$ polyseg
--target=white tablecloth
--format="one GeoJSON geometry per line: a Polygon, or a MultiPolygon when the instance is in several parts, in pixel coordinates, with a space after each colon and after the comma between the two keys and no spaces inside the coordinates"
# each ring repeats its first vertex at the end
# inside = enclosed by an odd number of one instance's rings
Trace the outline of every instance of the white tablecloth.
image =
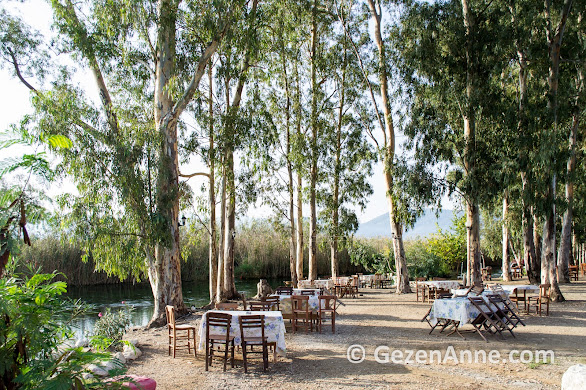
{"type": "MultiPolygon", "coordinates": [[[[198,350],[202,351],[205,350],[206,329],[207,319],[207,314],[211,312],[218,312],[232,315],[230,330],[230,335],[234,336],[235,345],[241,345],[241,336],[239,322],[239,317],[243,315],[265,315],[265,332],[268,342],[276,342],[277,353],[281,356],[285,356],[286,352],[285,337],[285,327],[281,311],[219,311],[213,310],[207,312],[203,315],[198,334],[199,338],[198,350]]],[[[213,334],[226,334],[226,328],[211,327],[209,331],[213,334]]],[[[251,334],[251,336],[261,337],[260,330],[258,330],[258,334],[251,334]]]]}
{"type": "MultiPolygon", "coordinates": [[[[288,314],[292,313],[292,300],[290,295],[281,295],[273,294],[273,296],[279,296],[280,300],[280,311],[283,313],[288,314]]],[[[309,296],[309,308],[311,312],[317,312],[319,304],[319,299],[317,295],[312,295],[314,296],[309,296]]]]}
{"type": "Polygon", "coordinates": [[[460,287],[460,281],[456,280],[445,280],[441,281],[424,281],[419,283],[424,284],[430,287],[434,287],[440,289],[444,289],[448,290],[457,289],[460,287]]]}
{"type": "Polygon", "coordinates": [[[528,292],[539,292],[539,286],[535,285],[502,285],[503,290],[509,294],[510,295],[516,292],[522,291],[525,290],[528,292]]]}
{"type": "Polygon", "coordinates": [[[320,289],[318,287],[317,289],[313,288],[294,288],[293,290],[293,294],[296,295],[302,295],[301,292],[310,290],[313,291],[313,295],[317,297],[320,293],[320,289]]]}
{"type": "Polygon", "coordinates": [[[330,289],[334,287],[334,281],[331,279],[320,279],[312,281],[306,280],[302,280],[298,282],[299,287],[302,288],[323,288],[330,289]]]}

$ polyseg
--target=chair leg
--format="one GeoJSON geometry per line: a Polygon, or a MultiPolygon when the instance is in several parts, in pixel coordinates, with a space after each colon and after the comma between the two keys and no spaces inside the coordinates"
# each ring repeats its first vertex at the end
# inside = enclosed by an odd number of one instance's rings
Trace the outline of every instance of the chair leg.
{"type": "Polygon", "coordinates": [[[246,346],[245,342],[242,342],[242,352],[243,358],[244,372],[247,373],[247,357],[246,346]]]}
{"type": "Polygon", "coordinates": [[[223,371],[225,372],[227,367],[228,353],[229,344],[228,342],[225,346],[224,355],[224,362],[223,371]]]}
{"type": "Polygon", "coordinates": [[[176,356],[176,332],[174,328],[173,330],[173,358],[177,357],[176,356]]]}

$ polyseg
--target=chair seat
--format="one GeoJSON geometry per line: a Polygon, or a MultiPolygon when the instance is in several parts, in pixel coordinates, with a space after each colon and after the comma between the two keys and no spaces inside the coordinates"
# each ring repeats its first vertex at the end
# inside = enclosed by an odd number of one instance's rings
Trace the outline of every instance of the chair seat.
{"type": "Polygon", "coordinates": [[[184,324],[186,325],[174,325],[174,328],[178,330],[183,330],[194,329],[195,331],[196,327],[195,326],[184,324]]]}

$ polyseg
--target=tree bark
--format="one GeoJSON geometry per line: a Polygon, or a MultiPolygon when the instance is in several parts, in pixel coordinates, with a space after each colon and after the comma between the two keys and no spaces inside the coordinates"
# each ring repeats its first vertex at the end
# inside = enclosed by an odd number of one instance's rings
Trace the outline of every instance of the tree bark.
{"type": "Polygon", "coordinates": [[[506,189],[503,196],[503,211],[502,238],[502,277],[504,281],[511,281],[510,269],[509,252],[509,243],[510,239],[508,221],[508,192],[506,189]]]}
{"type": "Polygon", "coordinates": [[[316,191],[318,171],[318,157],[317,142],[318,134],[317,111],[317,94],[318,86],[316,78],[317,54],[318,29],[317,24],[317,0],[314,0],[312,11],[311,40],[311,52],[310,56],[311,66],[311,89],[312,93],[311,106],[311,155],[310,178],[310,237],[309,248],[308,271],[308,280],[312,281],[317,278],[317,220],[316,191]]]}
{"type": "Polygon", "coordinates": [[[225,223],[226,219],[226,182],[225,169],[223,169],[221,195],[220,214],[220,232],[219,236],[218,259],[217,275],[216,302],[221,302],[226,299],[226,295],[224,291],[224,247],[226,231],[226,227],[225,223]]]}
{"type": "Polygon", "coordinates": [[[296,243],[297,241],[296,254],[296,263],[297,279],[298,281],[303,279],[303,269],[304,247],[303,217],[303,213],[302,208],[303,204],[302,195],[302,186],[303,184],[301,172],[298,169],[297,174],[297,226],[296,230],[297,236],[296,243]]]}
{"type": "Polygon", "coordinates": [[[286,106],[285,110],[286,120],[286,159],[288,178],[287,186],[289,198],[289,258],[291,281],[293,286],[297,286],[298,284],[296,264],[296,242],[295,217],[294,206],[295,208],[294,191],[293,166],[291,159],[291,136],[290,132],[291,112],[291,101],[289,80],[285,57],[285,48],[281,46],[282,54],[282,63],[286,97],[286,106]]]}
{"type": "Polygon", "coordinates": [[[210,172],[209,175],[209,204],[210,210],[209,219],[210,217],[209,226],[209,284],[210,304],[213,304],[216,299],[217,293],[217,281],[218,275],[217,252],[216,227],[216,206],[215,183],[215,157],[214,134],[213,111],[213,81],[212,66],[210,62],[208,69],[209,93],[209,100],[208,104],[210,125],[209,123],[209,147],[208,156],[210,172]]]}
{"type": "Polygon", "coordinates": [[[541,263],[541,283],[545,284],[549,283],[551,285],[550,292],[550,298],[554,301],[561,302],[565,301],[565,299],[560,291],[557,276],[554,253],[555,253],[555,248],[552,244],[555,242],[553,237],[554,233],[555,215],[552,209],[546,217],[544,224],[543,231],[542,256],[541,263]]]}
{"type": "Polygon", "coordinates": [[[396,211],[395,199],[393,197],[393,163],[395,152],[395,139],[394,128],[391,111],[391,106],[388,91],[388,81],[386,68],[387,62],[384,44],[381,33],[382,28],[381,23],[382,12],[380,3],[375,4],[375,0],[368,0],[369,7],[374,25],[374,33],[379,55],[379,78],[384,117],[384,127],[383,131],[384,149],[384,154],[383,159],[386,189],[386,193],[389,212],[397,280],[396,289],[396,293],[410,293],[409,279],[407,268],[402,235],[402,225],[399,220],[396,211]]]}
{"type": "MultiPolygon", "coordinates": [[[[580,116],[580,97],[583,93],[584,79],[583,67],[579,67],[576,79],[577,95],[575,99],[575,105],[572,117],[572,125],[570,130],[569,145],[570,154],[567,164],[567,180],[565,190],[567,208],[564,214],[558,256],[558,267],[557,272],[560,283],[570,283],[569,267],[572,254],[572,227],[573,211],[574,189],[574,180],[573,176],[576,163],[577,136],[580,116]]],[[[581,16],[578,21],[581,22],[581,16]]]]}

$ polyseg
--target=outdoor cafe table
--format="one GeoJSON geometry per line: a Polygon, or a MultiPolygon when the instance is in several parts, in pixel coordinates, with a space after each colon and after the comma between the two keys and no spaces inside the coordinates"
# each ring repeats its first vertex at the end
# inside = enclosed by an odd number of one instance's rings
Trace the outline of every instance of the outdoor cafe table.
{"type": "MultiPolygon", "coordinates": [[[[199,339],[198,350],[202,351],[205,350],[207,315],[211,312],[215,312],[232,315],[230,327],[230,335],[234,336],[234,341],[235,345],[241,345],[241,336],[239,322],[239,317],[246,315],[265,315],[265,327],[264,331],[269,343],[276,342],[276,351],[278,355],[285,356],[286,352],[285,337],[285,327],[281,311],[223,311],[211,310],[203,314],[198,333],[199,339]]],[[[226,334],[226,328],[212,326],[209,331],[214,334],[226,334]]],[[[261,337],[260,329],[256,333],[251,336],[261,337]]]]}
{"type": "MultiPolygon", "coordinates": [[[[482,313],[465,297],[456,297],[458,298],[440,299],[436,299],[434,302],[428,315],[428,319],[431,325],[436,325],[441,318],[452,322],[454,326],[454,331],[448,335],[452,334],[455,332],[462,336],[458,330],[458,327],[467,324],[471,323],[482,313]]],[[[483,296],[486,301],[488,299],[483,296]]]]}
{"type": "Polygon", "coordinates": [[[307,280],[300,280],[297,285],[301,288],[324,288],[329,290],[330,289],[334,287],[334,281],[331,279],[318,279],[313,281],[307,280]]]}
{"type": "MultiPolygon", "coordinates": [[[[280,310],[283,314],[292,314],[292,300],[290,295],[283,295],[273,294],[270,296],[278,296],[280,300],[279,306],[280,310]]],[[[318,295],[309,296],[308,304],[309,302],[309,310],[314,313],[318,312],[319,300],[318,295]]]]}
{"type": "Polygon", "coordinates": [[[457,280],[438,280],[436,281],[424,281],[419,283],[424,284],[430,287],[434,287],[438,289],[444,289],[448,290],[457,289],[461,286],[461,282],[457,280]]]}
{"type": "Polygon", "coordinates": [[[302,295],[302,291],[313,291],[313,295],[316,296],[320,295],[320,289],[318,288],[294,288],[293,291],[293,295],[302,295]]]}
{"type": "Polygon", "coordinates": [[[522,300],[524,303],[524,308],[527,312],[527,292],[539,292],[539,285],[502,285],[503,290],[510,295],[514,295],[517,299],[517,303],[522,300]],[[521,299],[519,295],[519,291],[523,291],[523,298],[521,299]]]}

